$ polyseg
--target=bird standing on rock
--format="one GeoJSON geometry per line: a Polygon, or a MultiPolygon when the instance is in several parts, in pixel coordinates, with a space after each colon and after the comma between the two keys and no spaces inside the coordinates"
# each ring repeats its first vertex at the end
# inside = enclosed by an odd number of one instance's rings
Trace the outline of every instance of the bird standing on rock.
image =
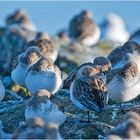
{"type": "Polygon", "coordinates": [[[131,61],[127,63],[123,67],[119,69],[113,70],[110,73],[110,79],[107,85],[108,90],[109,98],[119,103],[126,102],[131,100],[137,97],[140,93],[140,74],[138,70],[138,67],[136,63],[132,61],[131,63],[131,61]]]}
{"type": "Polygon", "coordinates": [[[101,112],[103,111],[107,104],[108,100],[108,96],[106,84],[104,82],[101,78],[97,77],[94,76],[94,73],[92,68],[88,66],[84,67],[81,67],[76,76],[76,78],[73,82],[70,87],[70,97],[72,102],[79,108],[83,110],[84,110],[88,111],[88,122],[90,122],[89,115],[89,111],[101,112]]]}
{"type": "Polygon", "coordinates": [[[26,120],[30,118],[39,117],[43,119],[46,123],[51,122],[55,123],[59,125],[63,124],[66,118],[65,114],[60,110],[59,109],[57,105],[57,104],[51,102],[50,98],[51,94],[49,91],[43,89],[38,91],[31,97],[31,98],[26,107],[25,114],[25,116],[26,120]]]}
{"type": "Polygon", "coordinates": [[[41,59],[40,59],[33,65],[29,68],[25,79],[25,83],[27,88],[31,93],[32,94],[36,93],[38,90],[42,89],[46,89],[53,94],[54,94],[62,87],[63,81],[61,76],[61,72],[59,68],[55,65],[53,64],[52,60],[44,58],[43,56],[41,59]]]}

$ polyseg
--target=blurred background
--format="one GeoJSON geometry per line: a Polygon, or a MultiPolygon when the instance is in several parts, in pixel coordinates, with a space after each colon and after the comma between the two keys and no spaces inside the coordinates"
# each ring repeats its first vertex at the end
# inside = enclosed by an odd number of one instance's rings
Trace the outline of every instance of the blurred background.
{"type": "Polygon", "coordinates": [[[125,2],[119,1],[105,1],[107,2],[99,1],[100,2],[94,1],[82,1],[76,2],[72,1],[66,2],[67,1],[56,2],[58,1],[52,2],[47,1],[37,2],[27,2],[11,1],[13,2],[8,1],[6,2],[0,2],[0,25],[3,25],[4,19],[7,15],[15,10],[15,9],[20,8],[24,8],[27,12],[29,16],[36,25],[39,30],[41,31],[45,31],[52,35],[55,35],[58,30],[63,28],[67,28],[68,24],[68,23],[74,15],[84,9],[87,9],[92,11],[93,12],[93,16],[97,24],[98,23],[99,24],[110,12],[114,12],[121,16],[124,20],[126,24],[126,26],[129,32],[132,33],[139,27],[140,27],[140,14],[139,16],[140,10],[140,2],[138,1],[129,1],[125,2]]]}

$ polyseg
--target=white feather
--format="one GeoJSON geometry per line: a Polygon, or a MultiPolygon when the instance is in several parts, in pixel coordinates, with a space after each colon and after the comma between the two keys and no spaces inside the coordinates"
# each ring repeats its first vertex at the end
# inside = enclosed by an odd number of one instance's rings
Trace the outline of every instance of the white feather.
{"type": "Polygon", "coordinates": [[[117,102],[126,102],[131,100],[138,96],[140,93],[140,85],[139,87],[140,81],[140,76],[139,76],[132,81],[125,81],[127,82],[121,81],[116,75],[108,84],[108,86],[107,84],[108,90],[109,98],[117,102]]]}
{"type": "Polygon", "coordinates": [[[33,109],[29,107],[26,108],[25,112],[25,116],[26,120],[30,118],[39,117],[46,121],[47,123],[49,122],[53,122],[58,124],[59,125],[63,124],[66,119],[66,118],[65,114],[60,111],[58,107],[49,101],[46,105],[46,103],[41,103],[41,107],[34,109],[33,109]]]}
{"type": "Polygon", "coordinates": [[[33,94],[39,90],[40,89],[46,89],[52,93],[53,94],[54,94],[58,91],[62,84],[62,81],[61,76],[57,76],[54,72],[49,71],[45,72],[39,72],[29,71],[25,79],[25,82],[26,86],[31,93],[33,94]]]}
{"type": "Polygon", "coordinates": [[[28,67],[27,66],[20,63],[13,69],[12,73],[11,71],[11,76],[14,82],[19,85],[25,87],[25,77],[27,70],[28,67]]]}
{"type": "Polygon", "coordinates": [[[94,31],[93,35],[91,35],[82,40],[83,45],[91,47],[89,46],[91,46],[97,43],[97,42],[100,38],[101,32],[100,34],[100,29],[97,27],[96,26],[95,33],[94,31]]]}

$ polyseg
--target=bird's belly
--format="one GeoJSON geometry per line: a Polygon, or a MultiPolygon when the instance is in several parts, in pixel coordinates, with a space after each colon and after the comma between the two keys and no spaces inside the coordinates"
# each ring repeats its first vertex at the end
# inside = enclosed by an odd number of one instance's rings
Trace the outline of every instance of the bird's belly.
{"type": "Polygon", "coordinates": [[[21,65],[17,65],[17,67],[13,70],[11,74],[12,78],[15,83],[20,85],[21,86],[25,87],[25,76],[27,71],[27,67],[21,65]]]}
{"type": "Polygon", "coordinates": [[[33,74],[30,72],[29,72],[26,78],[25,82],[27,87],[32,94],[33,94],[39,90],[40,89],[46,89],[51,92],[54,93],[55,90],[56,92],[56,87],[58,90],[58,86],[59,86],[59,88],[62,83],[63,82],[57,79],[57,78],[54,74],[52,75],[43,73],[39,73],[33,74]],[[59,83],[57,82],[59,81],[59,83]]]}
{"type": "Polygon", "coordinates": [[[46,109],[40,108],[35,110],[27,108],[25,111],[25,116],[26,120],[30,118],[39,117],[46,121],[47,123],[49,122],[53,122],[58,124],[59,125],[63,124],[66,119],[66,117],[64,113],[56,109],[52,110],[49,110],[49,112],[47,111],[44,110],[46,109]]]}
{"type": "Polygon", "coordinates": [[[74,97],[72,89],[73,87],[71,84],[70,91],[70,98],[74,105],[75,104],[79,109],[84,110],[89,110],[87,108],[80,103],[80,101],[79,101],[74,97]]]}
{"type": "Polygon", "coordinates": [[[93,35],[91,35],[82,40],[82,42],[84,45],[89,47],[95,44],[95,42],[96,44],[100,37],[100,31],[98,27],[95,28],[97,28],[95,32],[94,31],[93,35]]]}
{"type": "Polygon", "coordinates": [[[55,50],[50,56],[51,59],[55,62],[57,58],[58,54],[57,50],[56,52],[55,50]]]}
{"type": "Polygon", "coordinates": [[[114,82],[108,84],[108,90],[109,98],[117,102],[126,102],[131,100],[138,96],[140,93],[140,87],[138,83],[134,85],[129,87],[130,86],[121,82],[117,84],[113,84],[113,83],[114,82]]]}

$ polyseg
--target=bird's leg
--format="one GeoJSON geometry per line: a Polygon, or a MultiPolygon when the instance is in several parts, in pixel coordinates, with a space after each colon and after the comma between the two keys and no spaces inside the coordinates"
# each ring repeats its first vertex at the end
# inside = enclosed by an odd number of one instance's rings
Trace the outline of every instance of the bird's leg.
{"type": "Polygon", "coordinates": [[[87,110],[88,120],[80,120],[80,122],[88,123],[92,122],[90,120],[90,112],[88,111],[87,110]]]}
{"type": "Polygon", "coordinates": [[[90,123],[90,113],[91,112],[87,111],[88,115],[88,123],[90,123]]]}
{"type": "Polygon", "coordinates": [[[125,111],[122,107],[120,102],[119,105],[122,113],[125,113],[125,111]]]}

